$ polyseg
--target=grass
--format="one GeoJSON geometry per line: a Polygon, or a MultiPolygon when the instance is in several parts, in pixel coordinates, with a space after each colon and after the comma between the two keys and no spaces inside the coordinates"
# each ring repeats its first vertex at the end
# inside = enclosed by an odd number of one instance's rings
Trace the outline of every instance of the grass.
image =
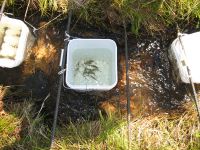
{"type": "Polygon", "coordinates": [[[125,0],[127,1],[119,0],[115,0],[114,6],[118,8],[116,9],[121,10],[122,14],[125,18],[129,19],[132,25],[132,29],[133,33],[138,34],[139,34],[139,30],[141,26],[152,32],[161,31],[171,24],[175,24],[179,21],[188,21],[192,19],[192,18],[196,18],[200,19],[200,1],[196,0],[152,0],[148,1],[136,0],[125,0]]]}
{"type": "Polygon", "coordinates": [[[1,116],[0,121],[0,149],[4,147],[3,146],[12,144],[13,143],[18,139],[18,133],[20,130],[21,119],[20,119],[16,117],[11,114],[6,114],[3,116],[1,116]]]}
{"type": "MultiPolygon", "coordinates": [[[[69,5],[71,6],[71,1],[67,0],[25,0],[24,3],[22,3],[20,2],[21,5],[25,5],[25,7],[30,3],[29,7],[29,11],[30,9],[35,10],[39,10],[43,16],[47,15],[51,12],[67,13],[66,12],[68,11],[69,5]]],[[[7,0],[7,5],[10,6],[15,5],[13,4],[18,3],[18,1],[16,0],[7,0]]],[[[0,1],[3,2],[3,0],[0,1]]]]}
{"type": "MultiPolygon", "coordinates": [[[[40,10],[42,16],[51,14],[55,12],[60,13],[64,13],[64,14],[68,12],[68,10],[73,9],[75,14],[78,18],[96,26],[110,28],[110,26],[106,22],[110,22],[112,28],[112,24],[119,25],[119,24],[124,25],[122,20],[126,20],[127,24],[131,24],[131,29],[134,34],[140,34],[141,28],[145,28],[150,33],[160,32],[170,25],[174,24],[178,24],[178,22],[183,21],[188,23],[195,18],[200,19],[200,0],[146,0],[148,1],[140,0],[88,0],[81,2],[82,1],[66,0],[30,0],[30,5],[30,9],[40,10]]],[[[15,0],[9,0],[8,4],[12,5],[18,1],[15,0]]],[[[29,0],[26,0],[24,5],[26,6],[29,0]]]]}
{"type": "MultiPolygon", "coordinates": [[[[190,20],[195,18],[200,19],[200,0],[151,0],[147,1],[139,0],[111,0],[107,1],[103,0],[89,0],[83,4],[66,1],[62,0],[58,1],[52,0],[31,0],[31,9],[39,9],[42,15],[47,15],[52,12],[65,13],[73,6],[74,13],[81,19],[98,26],[105,26],[105,20],[108,19],[109,14],[113,13],[118,16],[118,20],[126,19],[124,20],[131,25],[131,29],[134,34],[140,34],[141,27],[143,27],[150,32],[159,32],[165,29],[166,27],[179,21],[189,22],[190,20]]],[[[196,150],[200,149],[200,126],[193,104],[187,104],[185,113],[173,116],[163,113],[152,116],[146,117],[139,116],[131,121],[131,149],[162,149],[167,150],[176,149],[185,150],[187,149],[196,150]]],[[[106,118],[102,116],[100,119],[95,121],[83,120],[79,122],[66,125],[58,126],[56,136],[55,149],[114,149],[128,149],[127,144],[127,139],[126,135],[127,131],[126,122],[123,118],[118,118],[111,116],[106,118]]],[[[34,117],[38,115],[33,105],[29,100],[24,100],[24,102],[6,105],[6,113],[0,116],[0,148],[15,149],[48,149],[50,133],[50,129],[44,122],[43,116],[34,117]]],[[[15,0],[9,0],[8,5],[14,5],[15,0]]],[[[0,100],[6,98],[0,95],[0,100]]]]}
{"type": "MultiPolygon", "coordinates": [[[[192,110],[174,118],[173,118],[168,115],[164,114],[136,119],[131,122],[131,149],[135,149],[140,150],[147,149],[151,150],[153,149],[157,149],[172,150],[170,149],[184,150],[189,149],[194,150],[198,150],[200,147],[200,125],[198,121],[197,117],[193,110],[192,110]]],[[[72,124],[59,131],[66,131],[57,137],[57,143],[58,149],[100,149],[121,149],[125,150],[128,149],[127,144],[127,139],[126,135],[127,131],[126,121],[114,118],[108,118],[106,119],[102,118],[98,121],[76,124],[77,125],[72,124]]]]}
{"type": "Polygon", "coordinates": [[[26,102],[15,104],[13,105],[11,109],[12,109],[11,113],[6,113],[6,115],[1,117],[0,120],[0,135],[1,133],[0,142],[0,148],[9,149],[21,149],[25,150],[40,149],[48,149],[49,145],[49,137],[47,137],[49,133],[49,131],[48,127],[44,125],[42,117],[33,118],[34,112],[33,106],[30,102],[24,101],[26,102]]]}
{"type": "Polygon", "coordinates": [[[48,13],[48,11],[57,11],[62,13],[66,13],[68,9],[69,3],[69,1],[67,0],[58,0],[60,1],[54,0],[39,0],[36,2],[40,9],[42,15],[44,15],[48,13]]]}
{"type": "MultiPolygon", "coordinates": [[[[183,106],[186,110],[183,114],[176,114],[172,111],[170,114],[164,113],[157,114],[145,117],[143,116],[139,116],[131,121],[131,149],[135,149],[139,150],[148,149],[150,150],[155,149],[169,150],[173,149],[180,150],[196,150],[200,149],[200,124],[198,120],[195,108],[190,101],[183,106]]],[[[127,124],[125,119],[110,115],[107,117],[100,115],[100,119],[94,121],[84,120],[78,122],[60,126],[57,126],[55,145],[53,149],[57,150],[58,149],[64,150],[68,149],[72,150],[81,149],[89,150],[96,149],[94,150],[106,149],[111,150],[120,149],[124,150],[128,149],[127,144],[127,124]]],[[[5,115],[0,117],[0,144],[2,149],[20,149],[24,150],[39,149],[49,149],[50,141],[50,128],[45,124],[42,116],[34,109],[34,105],[28,100],[24,100],[24,102],[5,104],[6,111],[5,115]]],[[[6,95],[3,100],[8,97],[6,95]]]]}
{"type": "Polygon", "coordinates": [[[49,137],[46,137],[49,133],[48,127],[45,124],[44,126],[43,117],[40,117],[34,108],[34,104],[32,103],[32,99],[28,100],[24,99],[25,100],[20,100],[20,102],[12,102],[13,98],[11,97],[14,95],[21,94],[21,91],[16,93],[11,92],[9,88],[7,87],[0,86],[0,101],[5,102],[3,101],[7,101],[8,102],[4,104],[3,110],[0,110],[0,149],[18,149],[22,150],[43,149],[48,149],[49,143],[49,137]]]}

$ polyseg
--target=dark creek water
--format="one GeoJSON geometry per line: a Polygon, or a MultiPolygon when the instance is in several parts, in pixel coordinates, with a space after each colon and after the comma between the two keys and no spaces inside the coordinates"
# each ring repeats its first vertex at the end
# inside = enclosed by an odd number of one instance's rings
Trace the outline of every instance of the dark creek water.
{"type": "MultiPolygon", "coordinates": [[[[175,36],[171,34],[171,37],[166,37],[163,39],[159,37],[143,37],[137,38],[129,36],[128,40],[130,73],[129,76],[130,83],[131,105],[131,110],[134,118],[139,114],[148,115],[159,112],[169,112],[172,110],[179,110],[179,108],[186,99],[186,93],[185,86],[175,84],[172,78],[171,67],[167,55],[167,51],[169,44],[175,36]]],[[[59,118],[65,118],[64,120],[68,120],[67,118],[69,117],[73,120],[78,120],[82,118],[90,118],[95,119],[99,114],[99,110],[103,110],[103,112],[110,113],[115,113],[119,112],[123,115],[127,114],[126,113],[126,98],[125,87],[126,89],[125,68],[124,47],[123,34],[117,34],[114,36],[100,31],[96,31],[88,29],[79,31],[78,26],[71,33],[79,37],[83,37],[96,38],[94,37],[103,38],[109,38],[113,39],[117,42],[118,46],[118,61],[119,81],[117,85],[113,90],[105,92],[91,92],[81,93],[74,91],[65,89],[62,94],[61,99],[59,118]]]]}
{"type": "MultiPolygon", "coordinates": [[[[129,70],[130,89],[131,99],[131,108],[132,114],[136,117],[139,113],[142,114],[147,115],[162,111],[168,112],[179,108],[186,98],[186,92],[185,87],[181,85],[179,86],[174,83],[172,77],[170,64],[167,55],[167,50],[175,34],[169,34],[161,38],[161,35],[150,37],[142,36],[139,38],[128,36],[129,62],[130,67],[129,70]]],[[[20,95],[9,96],[5,99],[5,103],[11,103],[13,100],[17,102],[21,99],[32,97],[32,101],[36,100],[36,108],[40,108],[44,98],[50,93],[51,96],[45,102],[43,112],[50,122],[53,117],[58,85],[58,68],[60,49],[63,48],[64,28],[67,22],[63,22],[39,31],[37,41],[32,49],[30,56],[21,66],[13,69],[8,69],[0,68],[0,83],[4,85],[22,85],[22,87],[12,87],[13,91],[23,90],[20,95]]],[[[113,33],[89,26],[83,23],[74,25],[71,31],[71,35],[79,37],[92,38],[110,38],[116,41],[118,48],[118,70],[119,80],[117,86],[112,90],[105,92],[78,92],[68,89],[63,88],[59,110],[59,115],[58,117],[60,122],[75,121],[82,119],[96,119],[99,115],[99,110],[108,113],[115,113],[119,112],[122,114],[126,114],[126,98],[125,87],[126,83],[125,72],[124,44],[123,31],[122,27],[118,33],[113,33]]]]}
{"type": "Polygon", "coordinates": [[[149,40],[145,39],[137,43],[136,51],[130,53],[130,57],[129,61],[130,65],[130,73],[131,89],[133,90],[133,94],[139,90],[141,90],[141,98],[143,101],[148,100],[146,103],[155,109],[159,110],[160,109],[170,109],[177,108],[178,105],[180,105],[180,101],[184,100],[185,96],[185,87],[183,86],[180,87],[174,84],[171,73],[170,63],[169,63],[167,55],[167,51],[168,47],[164,45],[164,41],[161,41],[157,39],[153,39],[149,40]]]}

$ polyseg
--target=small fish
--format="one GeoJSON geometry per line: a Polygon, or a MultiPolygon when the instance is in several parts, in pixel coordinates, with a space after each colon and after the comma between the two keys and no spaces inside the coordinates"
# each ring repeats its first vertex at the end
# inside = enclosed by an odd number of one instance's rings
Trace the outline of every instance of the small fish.
{"type": "Polygon", "coordinates": [[[90,65],[95,62],[94,61],[94,60],[88,60],[83,63],[86,65],[90,65]]]}
{"type": "Polygon", "coordinates": [[[85,68],[83,72],[84,75],[91,75],[89,74],[95,75],[94,71],[91,69],[85,68]]]}
{"type": "Polygon", "coordinates": [[[95,65],[91,65],[92,68],[98,71],[100,69],[95,65]]]}
{"type": "Polygon", "coordinates": [[[86,68],[85,68],[83,72],[83,76],[86,78],[91,78],[95,80],[96,80],[95,76],[96,76],[93,70],[86,68]]]}
{"type": "Polygon", "coordinates": [[[92,79],[96,80],[95,76],[90,76],[92,79]]]}
{"type": "Polygon", "coordinates": [[[98,70],[98,68],[93,68],[89,70],[92,72],[97,72],[98,70]]]}

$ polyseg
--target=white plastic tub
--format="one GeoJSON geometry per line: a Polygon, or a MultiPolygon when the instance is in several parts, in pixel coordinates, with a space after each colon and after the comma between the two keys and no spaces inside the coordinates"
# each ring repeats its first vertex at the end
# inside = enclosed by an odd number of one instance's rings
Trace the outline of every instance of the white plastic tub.
{"type": "MultiPolygon", "coordinates": [[[[12,30],[19,29],[20,31],[20,33],[18,41],[14,44],[17,44],[15,51],[15,55],[14,53],[12,60],[11,58],[1,56],[0,59],[0,67],[12,68],[15,67],[19,66],[22,63],[26,56],[27,52],[28,49],[32,46],[34,39],[29,30],[29,29],[25,23],[20,20],[7,17],[8,16],[2,16],[0,24],[0,26],[4,26],[7,29],[14,29],[12,30]]],[[[0,46],[0,50],[1,52],[4,48],[4,51],[9,51],[10,49],[6,47],[6,49],[3,45],[5,43],[6,39],[9,44],[9,42],[12,44],[17,41],[13,41],[12,37],[7,37],[5,32],[5,35],[0,35],[1,36],[3,36],[3,42],[0,46]]]]}
{"type": "Polygon", "coordinates": [[[169,57],[173,65],[174,71],[175,74],[180,81],[184,83],[189,83],[189,80],[186,66],[184,62],[186,62],[189,67],[191,71],[191,75],[194,83],[200,83],[200,32],[195,32],[197,33],[188,34],[184,34],[180,37],[182,42],[182,45],[181,44],[179,38],[175,39],[171,45],[170,49],[169,50],[169,57]],[[185,51],[185,55],[182,47],[183,44],[183,46],[185,51]]]}
{"type": "Polygon", "coordinates": [[[117,48],[116,44],[113,40],[107,39],[74,39],[69,42],[68,46],[67,57],[66,83],[71,89],[80,90],[78,91],[96,90],[100,90],[104,91],[112,89],[117,83],[118,78],[117,71],[117,48]]]}

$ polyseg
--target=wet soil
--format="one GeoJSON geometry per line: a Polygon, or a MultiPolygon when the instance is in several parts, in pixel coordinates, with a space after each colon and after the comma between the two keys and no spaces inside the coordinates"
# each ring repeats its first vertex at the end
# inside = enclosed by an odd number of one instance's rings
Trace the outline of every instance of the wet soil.
{"type": "MultiPolygon", "coordinates": [[[[137,117],[138,114],[147,115],[162,112],[170,112],[176,110],[178,110],[187,98],[186,93],[185,86],[174,83],[171,72],[171,67],[167,55],[167,49],[174,38],[176,38],[176,30],[174,27],[167,30],[162,34],[151,36],[144,31],[140,37],[133,36],[128,27],[128,34],[129,64],[130,65],[129,72],[131,104],[132,117],[137,117]]],[[[11,86],[11,91],[18,93],[6,98],[5,103],[11,103],[12,100],[18,102],[21,100],[28,99],[35,102],[37,108],[40,109],[42,103],[47,95],[50,94],[50,98],[45,101],[44,107],[42,113],[46,115],[47,122],[52,122],[54,112],[58,86],[59,59],[61,48],[64,48],[64,32],[68,21],[64,20],[38,31],[37,39],[29,55],[26,59],[23,64],[18,67],[12,69],[0,68],[0,84],[7,86],[11,86]],[[15,91],[21,91],[19,93],[15,91]]],[[[89,119],[93,120],[99,117],[99,109],[107,114],[111,113],[125,115],[126,113],[126,103],[127,99],[125,89],[126,88],[124,46],[124,32],[121,26],[116,27],[118,30],[111,31],[92,26],[80,21],[77,23],[75,17],[72,21],[72,25],[70,33],[73,36],[83,38],[109,38],[116,41],[118,48],[118,74],[119,78],[117,86],[113,90],[102,92],[79,92],[69,89],[63,88],[61,95],[61,98],[58,118],[60,122],[77,121],[83,119],[89,119]]],[[[46,22],[38,21],[38,26],[41,26],[46,22]]],[[[193,30],[188,27],[189,32],[193,30]]]]}

